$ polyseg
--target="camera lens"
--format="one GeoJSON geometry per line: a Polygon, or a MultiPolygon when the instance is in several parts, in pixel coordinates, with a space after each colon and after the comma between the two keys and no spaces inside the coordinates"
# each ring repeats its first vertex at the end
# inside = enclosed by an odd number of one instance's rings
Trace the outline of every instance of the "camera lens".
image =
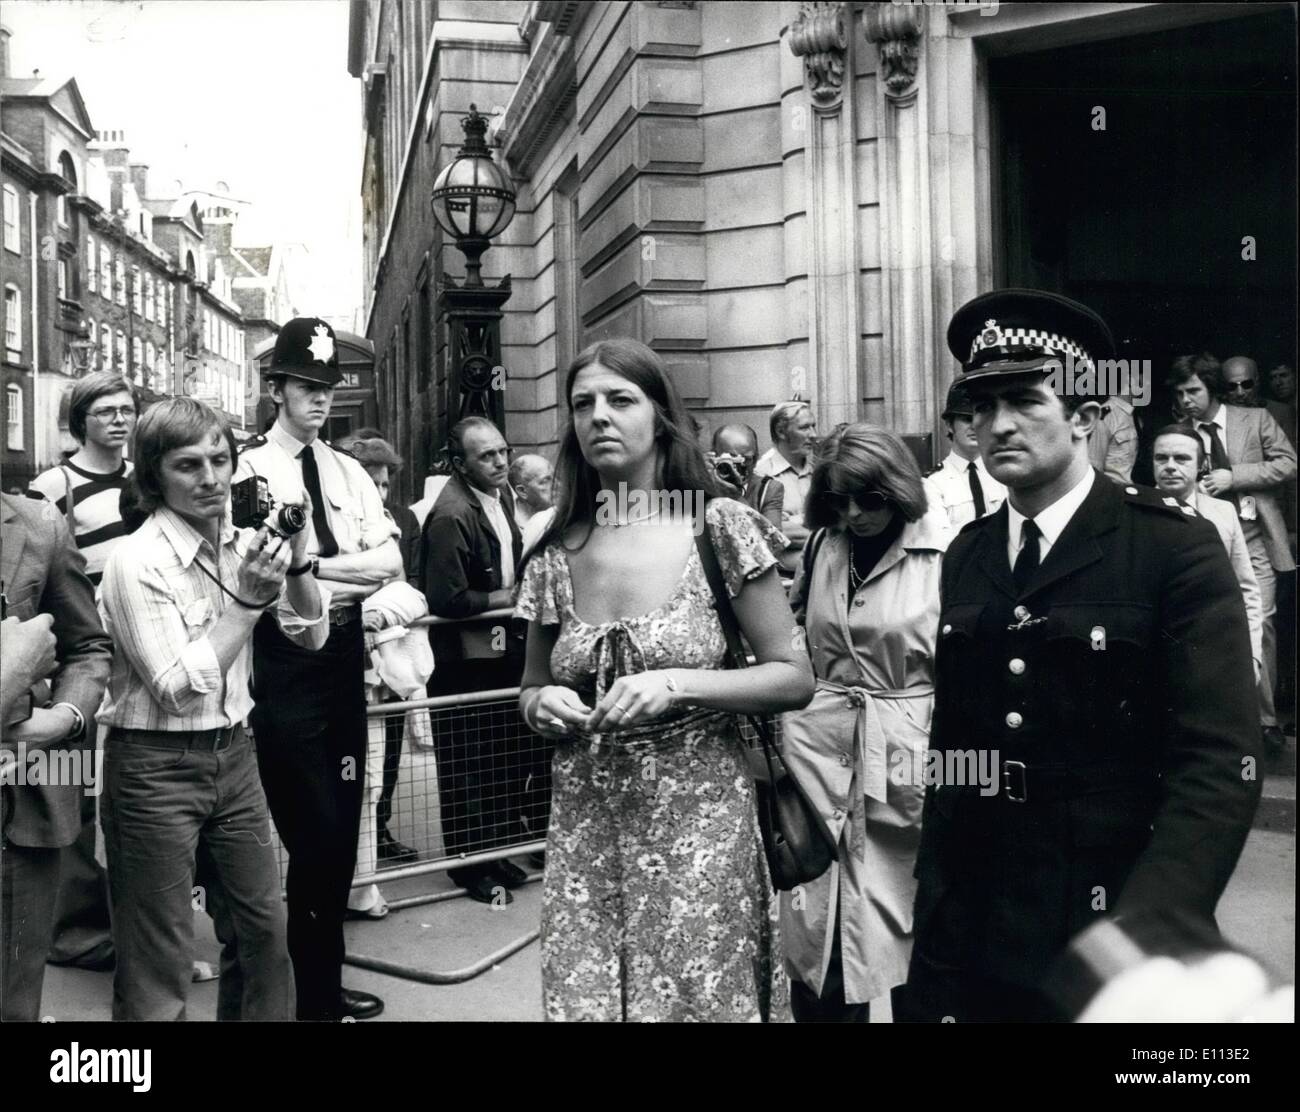
{"type": "Polygon", "coordinates": [[[279,531],[286,535],[295,535],[306,526],[307,520],[303,507],[294,505],[280,507],[277,522],[279,531]]]}

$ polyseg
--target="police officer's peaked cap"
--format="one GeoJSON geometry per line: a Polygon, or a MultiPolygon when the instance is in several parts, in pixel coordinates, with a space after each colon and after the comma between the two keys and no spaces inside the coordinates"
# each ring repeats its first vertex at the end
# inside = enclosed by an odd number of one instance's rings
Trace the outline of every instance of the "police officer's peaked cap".
{"type": "Polygon", "coordinates": [[[334,330],[327,322],[315,317],[298,317],[287,322],[278,333],[267,375],[288,375],[321,385],[336,386],[342,379],[334,330]]]}
{"type": "Polygon", "coordinates": [[[1076,368],[1095,367],[1098,360],[1115,358],[1115,343],[1109,327],[1097,313],[1076,301],[1053,293],[1024,289],[1002,289],[983,294],[966,303],[954,314],[947,331],[947,346],[963,367],[962,383],[1050,369],[1049,362],[1064,366],[1071,357],[1076,368]]]}
{"type": "Polygon", "coordinates": [[[960,416],[969,418],[973,416],[974,409],[972,400],[962,380],[958,378],[949,386],[944,409],[941,415],[942,419],[949,420],[954,417],[960,416]]]}

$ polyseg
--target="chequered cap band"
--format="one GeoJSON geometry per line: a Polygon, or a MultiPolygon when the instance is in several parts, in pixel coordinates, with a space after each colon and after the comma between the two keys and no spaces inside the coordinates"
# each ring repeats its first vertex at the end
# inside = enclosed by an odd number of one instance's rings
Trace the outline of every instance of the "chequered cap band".
{"type": "Polygon", "coordinates": [[[978,353],[989,348],[1026,348],[1034,350],[1045,350],[1073,357],[1076,366],[1094,367],[1094,363],[1089,353],[1076,342],[1058,334],[1034,329],[1014,328],[1003,329],[994,321],[990,320],[972,342],[969,361],[973,362],[978,353]]]}

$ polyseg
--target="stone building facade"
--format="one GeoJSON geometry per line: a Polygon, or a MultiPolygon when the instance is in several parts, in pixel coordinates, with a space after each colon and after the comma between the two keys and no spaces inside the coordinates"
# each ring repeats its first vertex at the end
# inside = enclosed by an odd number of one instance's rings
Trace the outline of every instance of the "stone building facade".
{"type": "Polygon", "coordinates": [[[1057,290],[1092,303],[1113,323],[1124,354],[1152,360],[1158,392],[1169,358],[1183,350],[1245,351],[1262,360],[1294,362],[1295,268],[1294,11],[1286,5],[757,3],[353,0],[348,65],[364,96],[365,333],[375,343],[380,420],[418,471],[404,479],[410,494],[445,434],[449,399],[436,284],[464,264],[431,219],[429,189],[461,141],[460,119],[474,102],[494,122],[488,138],[518,189],[518,214],[484,257],[484,280],[513,279],[502,329],[507,439],[524,450],[555,445],[563,417],[558,378],[576,350],[600,336],[635,335],[662,353],[689,403],[708,425],[744,419],[765,433],[767,408],[795,394],[813,401],[822,428],[844,420],[875,420],[909,436],[922,459],[943,454],[938,409],[956,366],[944,339],[952,310],[984,289],[1017,284],[1057,290]],[[1237,188],[1214,165],[1250,165],[1251,189],[1237,188]],[[1246,259],[1248,236],[1275,247],[1246,259]]]}

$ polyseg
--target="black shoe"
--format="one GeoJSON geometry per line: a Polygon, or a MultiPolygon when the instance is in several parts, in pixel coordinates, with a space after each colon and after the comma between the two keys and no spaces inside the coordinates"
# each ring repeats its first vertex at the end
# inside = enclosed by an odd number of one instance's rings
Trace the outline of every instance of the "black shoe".
{"type": "Polygon", "coordinates": [[[528,855],[527,860],[530,865],[538,869],[545,869],[545,864],[546,856],[544,851],[539,851],[528,855]]]}
{"type": "Polygon", "coordinates": [[[513,902],[513,898],[503,881],[494,874],[485,873],[465,886],[466,893],[472,899],[478,902],[494,906],[503,906],[513,902]]]}
{"type": "Polygon", "coordinates": [[[522,869],[507,860],[500,860],[493,864],[491,874],[508,889],[517,889],[528,883],[528,874],[522,869]]]}
{"type": "Polygon", "coordinates": [[[1277,725],[1263,726],[1262,734],[1265,751],[1271,753],[1281,753],[1286,747],[1286,737],[1277,725]]]}
{"type": "Polygon", "coordinates": [[[386,833],[380,836],[377,848],[377,856],[380,861],[392,863],[413,863],[419,860],[419,851],[398,841],[386,833]]]}
{"type": "Polygon", "coordinates": [[[357,1020],[364,1020],[378,1017],[384,1010],[384,1004],[382,1000],[373,994],[345,988],[341,990],[340,1009],[344,1016],[357,1020]]]}
{"type": "Polygon", "coordinates": [[[115,969],[116,961],[115,950],[111,941],[107,941],[96,945],[91,950],[70,960],[48,960],[49,964],[64,967],[77,968],[95,972],[108,972],[115,969]]]}

